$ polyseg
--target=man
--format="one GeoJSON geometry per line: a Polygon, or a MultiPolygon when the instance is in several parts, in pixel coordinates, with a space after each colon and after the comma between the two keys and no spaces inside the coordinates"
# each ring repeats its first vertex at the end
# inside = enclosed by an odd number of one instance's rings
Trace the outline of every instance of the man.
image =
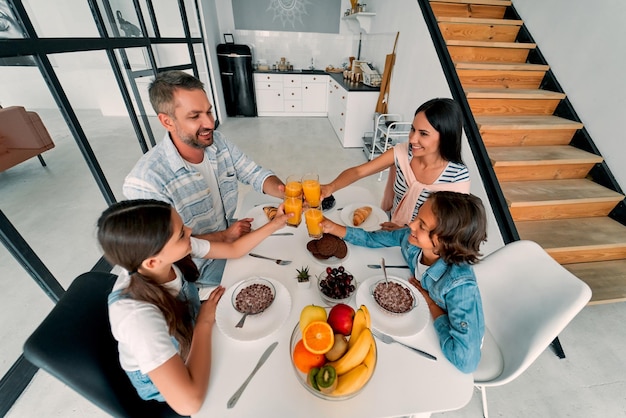
{"type": "MultiPolygon", "coordinates": [[[[123,192],[127,199],[151,198],[168,202],[177,210],[186,226],[191,227],[194,236],[212,241],[233,241],[251,230],[252,218],[241,219],[228,226],[228,220],[233,218],[238,200],[238,181],[250,185],[259,192],[282,198],[284,194],[284,183],[270,171],[262,168],[240,151],[236,146],[215,130],[215,119],[202,82],[194,77],[182,71],[170,71],[158,74],[149,89],[150,100],[159,120],[167,131],[163,140],[140,159],[124,181],[123,192]]],[[[225,260],[206,260],[196,259],[200,272],[200,278],[197,283],[201,286],[217,286],[221,281],[225,260]]]]}

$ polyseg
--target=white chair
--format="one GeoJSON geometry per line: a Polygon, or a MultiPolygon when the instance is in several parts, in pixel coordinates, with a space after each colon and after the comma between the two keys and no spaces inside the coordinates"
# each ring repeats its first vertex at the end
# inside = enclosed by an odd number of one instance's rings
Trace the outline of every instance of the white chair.
{"type": "Polygon", "coordinates": [[[481,391],[484,417],[488,418],[486,387],[504,385],[522,374],[582,309],[591,298],[591,290],[587,285],[560,265],[535,242],[522,240],[511,243],[499,249],[474,266],[475,272],[483,303],[486,329],[481,361],[474,375],[474,383],[481,391]]]}

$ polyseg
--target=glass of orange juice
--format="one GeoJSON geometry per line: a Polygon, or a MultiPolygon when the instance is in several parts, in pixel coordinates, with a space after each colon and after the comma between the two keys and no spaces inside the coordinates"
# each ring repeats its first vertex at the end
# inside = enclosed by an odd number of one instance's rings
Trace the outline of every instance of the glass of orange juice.
{"type": "Polygon", "coordinates": [[[322,211],[316,208],[310,208],[305,211],[305,218],[309,237],[316,239],[322,238],[323,233],[322,228],[320,225],[324,217],[322,211]]]}
{"type": "Polygon", "coordinates": [[[319,208],[321,203],[321,191],[318,174],[312,173],[306,173],[302,178],[302,187],[306,200],[308,204],[311,208],[319,208]]]}
{"type": "Polygon", "coordinates": [[[295,175],[289,175],[287,179],[285,186],[285,197],[301,197],[303,189],[302,187],[301,178],[295,175]]]}
{"type": "Polygon", "coordinates": [[[298,227],[301,221],[303,205],[302,199],[299,195],[298,197],[286,197],[284,200],[284,211],[286,214],[293,213],[295,216],[288,218],[287,222],[287,226],[298,227]]]}

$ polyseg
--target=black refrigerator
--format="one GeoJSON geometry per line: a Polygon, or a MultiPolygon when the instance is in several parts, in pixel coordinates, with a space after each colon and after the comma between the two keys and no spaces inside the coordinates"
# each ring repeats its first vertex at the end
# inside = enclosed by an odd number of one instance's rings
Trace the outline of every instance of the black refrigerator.
{"type": "Polygon", "coordinates": [[[218,44],[217,49],[218,61],[223,89],[227,115],[230,116],[257,116],[252,66],[252,56],[250,48],[246,45],[234,44],[218,44]]]}

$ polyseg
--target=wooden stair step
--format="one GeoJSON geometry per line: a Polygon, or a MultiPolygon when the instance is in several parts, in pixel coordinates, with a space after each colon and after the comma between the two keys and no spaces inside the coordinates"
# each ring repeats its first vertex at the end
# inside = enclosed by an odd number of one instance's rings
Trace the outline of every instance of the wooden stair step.
{"type": "Polygon", "coordinates": [[[500,185],[507,201],[511,215],[515,221],[550,219],[560,219],[580,217],[607,216],[625,196],[587,179],[564,179],[562,180],[549,180],[527,181],[501,182],[500,185]]]}
{"type": "Polygon", "coordinates": [[[488,153],[497,177],[500,182],[511,181],[584,178],[594,165],[603,161],[602,157],[571,146],[527,146],[523,147],[488,147],[488,153]]]}
{"type": "Polygon", "coordinates": [[[546,145],[564,145],[569,144],[575,132],[583,127],[582,123],[550,115],[528,116],[488,116],[484,115],[474,117],[486,147],[501,146],[523,146],[546,145]]]}
{"type": "Polygon", "coordinates": [[[476,0],[472,1],[462,0],[457,1],[443,0],[431,0],[430,5],[435,16],[460,16],[482,18],[494,18],[498,19],[503,17],[507,7],[511,5],[511,1],[501,0],[476,0]]]}
{"type": "Polygon", "coordinates": [[[465,17],[447,16],[442,16],[436,19],[444,40],[471,40],[486,41],[509,42],[515,42],[520,29],[523,24],[523,20],[495,19],[489,19],[465,17]]]}
{"type": "Polygon", "coordinates": [[[585,218],[527,221],[515,222],[515,224],[521,239],[528,239],[536,242],[544,248],[558,263],[565,264],[626,259],[626,227],[613,219],[606,217],[587,217],[585,218]]]}
{"type": "Polygon", "coordinates": [[[592,297],[589,305],[626,301],[626,260],[613,260],[607,261],[568,264],[563,265],[566,269],[589,285],[592,291],[592,297]]]}
{"type": "Polygon", "coordinates": [[[491,115],[552,115],[560,102],[566,95],[562,93],[545,90],[537,89],[466,88],[465,93],[470,107],[474,116],[491,115]]]}
{"type": "Polygon", "coordinates": [[[465,70],[486,70],[509,71],[540,71],[545,72],[549,70],[549,65],[540,64],[524,63],[489,62],[456,62],[454,67],[458,70],[462,69],[465,70]]]}
{"type": "Polygon", "coordinates": [[[447,40],[446,44],[453,62],[472,62],[476,61],[491,62],[511,62],[524,63],[527,59],[529,51],[536,48],[536,44],[532,43],[506,42],[473,41],[457,40],[447,40]]]}

